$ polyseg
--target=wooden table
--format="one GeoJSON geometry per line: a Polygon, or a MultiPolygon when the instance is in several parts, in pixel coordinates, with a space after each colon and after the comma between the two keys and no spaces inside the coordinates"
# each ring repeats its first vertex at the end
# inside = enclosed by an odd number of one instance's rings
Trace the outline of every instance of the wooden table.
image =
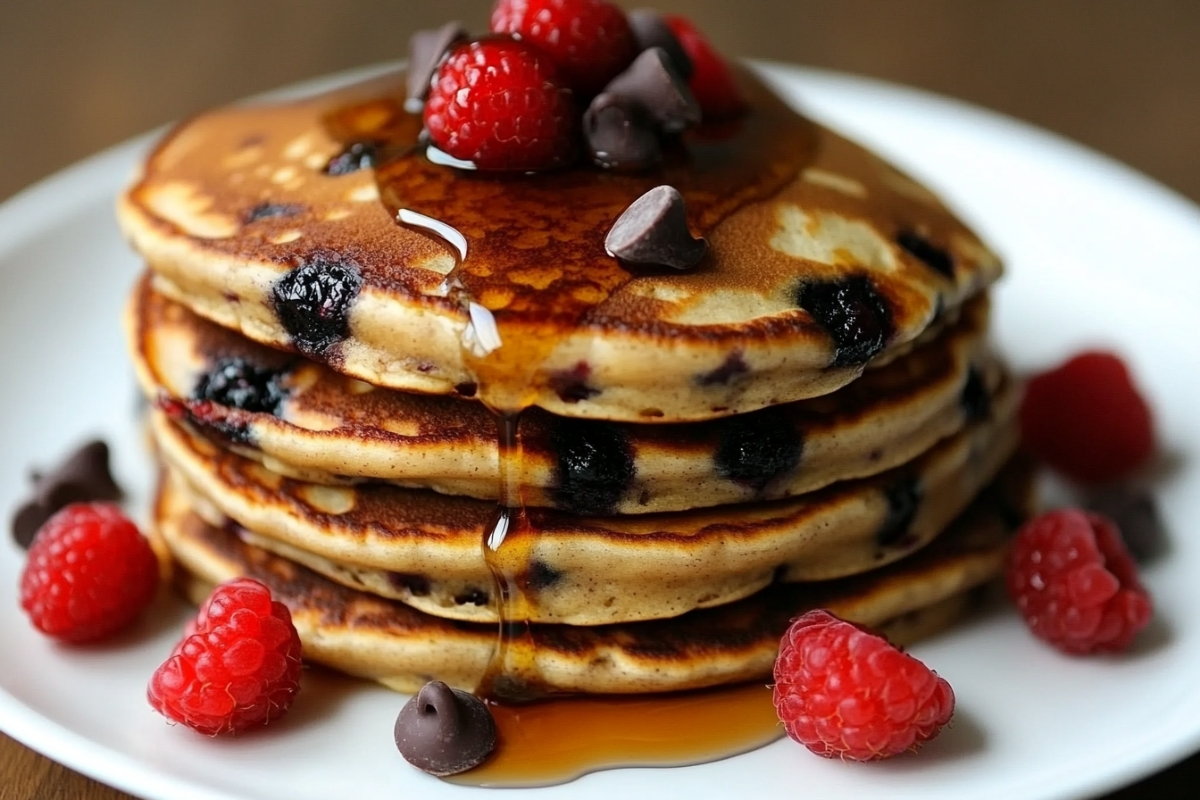
{"type": "MultiPolygon", "coordinates": [[[[1200,200],[1200,4],[1191,0],[907,0],[901,3],[878,0],[665,0],[658,7],[692,16],[727,54],[777,59],[874,76],[966,99],[1049,128],[1127,162],[1195,200],[1200,200]]],[[[487,0],[344,0],[338,3],[220,0],[186,4],[141,0],[49,0],[40,3],[0,2],[0,178],[0,200],[38,178],[106,146],[167,121],[248,94],[339,69],[403,57],[411,31],[456,17],[481,30],[490,4],[487,0]]],[[[77,775],[0,735],[0,800],[108,800],[127,796],[77,775]]],[[[1143,783],[1109,796],[1122,799],[1193,797],[1200,778],[1200,758],[1196,757],[1143,783]]]]}

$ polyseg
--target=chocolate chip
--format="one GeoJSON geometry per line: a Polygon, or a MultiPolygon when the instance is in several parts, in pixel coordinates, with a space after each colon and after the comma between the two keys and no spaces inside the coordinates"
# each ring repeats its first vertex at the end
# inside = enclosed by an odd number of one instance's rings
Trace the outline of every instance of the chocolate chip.
{"type": "Polygon", "coordinates": [[[623,432],[611,423],[563,418],[558,419],[550,434],[549,443],[556,457],[556,488],[550,493],[557,507],[582,515],[603,515],[612,513],[631,485],[636,471],[630,446],[623,432]]]}
{"type": "Polygon", "coordinates": [[[261,203],[248,211],[244,217],[244,223],[249,224],[265,219],[293,217],[304,211],[302,206],[294,204],[283,204],[261,203]]]}
{"type": "Polygon", "coordinates": [[[564,573],[553,568],[548,564],[539,560],[535,560],[530,563],[525,582],[527,588],[532,591],[539,591],[552,587],[562,579],[564,573]]]}
{"type": "Polygon", "coordinates": [[[489,593],[479,588],[470,588],[465,592],[458,595],[453,598],[456,605],[473,605],[481,607],[487,605],[489,601],[489,593]]]}
{"type": "Polygon", "coordinates": [[[688,227],[684,200],[679,191],[670,186],[662,185],[648,191],[629,206],[616,221],[605,239],[605,246],[608,254],[631,264],[657,265],[680,269],[694,267],[703,257],[707,249],[707,242],[702,238],[693,238],[688,227]]]}
{"type": "Polygon", "coordinates": [[[352,142],[344,150],[330,159],[324,170],[327,175],[334,176],[340,176],[350,174],[359,170],[374,167],[378,156],[379,146],[373,142],[352,142]]]}
{"type": "Polygon", "coordinates": [[[599,394],[601,390],[593,388],[587,384],[587,379],[590,374],[590,366],[584,362],[580,362],[570,370],[562,370],[551,374],[549,378],[549,385],[564,403],[575,403],[587,400],[599,394]]]}
{"type": "Polygon", "coordinates": [[[949,278],[954,278],[954,260],[951,254],[937,246],[921,235],[911,230],[900,231],[896,236],[896,242],[906,251],[937,272],[949,278]]]}
{"type": "Polygon", "coordinates": [[[389,583],[398,590],[407,592],[414,597],[424,597],[429,595],[431,591],[431,585],[429,580],[423,576],[410,573],[388,572],[387,575],[389,583]]]}
{"type": "Polygon", "coordinates": [[[686,81],[691,77],[693,69],[692,61],[674,33],[657,10],[650,9],[635,9],[626,15],[639,50],[644,50],[654,47],[662,48],[667,54],[680,77],[686,81]]]}
{"type": "Polygon", "coordinates": [[[640,171],[656,166],[662,162],[662,151],[658,133],[650,117],[640,104],[630,99],[607,93],[602,93],[593,99],[583,117],[583,129],[592,161],[600,167],[620,172],[640,171]]]}
{"type": "Polygon", "coordinates": [[[11,527],[12,536],[18,545],[27,549],[41,526],[54,514],[69,504],[77,502],[118,501],[124,494],[113,478],[109,466],[109,449],[105,441],[93,440],[71,454],[64,462],[45,474],[35,473],[33,477],[33,497],[20,505],[13,517],[11,527]]]}
{"type": "Polygon", "coordinates": [[[905,475],[887,487],[884,492],[888,507],[883,524],[877,536],[877,543],[884,547],[895,546],[904,543],[910,527],[918,511],[921,498],[921,488],[918,480],[915,476],[905,475]]]}
{"type": "Polygon", "coordinates": [[[991,409],[991,399],[982,375],[973,364],[969,369],[960,400],[961,405],[969,421],[979,421],[987,419],[990,415],[991,409]]]}
{"type": "Polygon", "coordinates": [[[833,340],[835,351],[831,366],[846,366],[866,363],[883,349],[892,333],[892,319],[889,306],[866,275],[854,275],[835,281],[802,283],[797,290],[796,301],[833,340]]]}
{"type": "Polygon", "coordinates": [[[700,107],[684,80],[676,70],[668,53],[662,47],[653,47],[640,53],[628,68],[609,83],[604,89],[604,93],[627,99],[641,106],[664,133],[674,134],[699,123],[701,116],[700,107]]]}
{"type": "Polygon", "coordinates": [[[394,727],[395,744],[403,758],[417,768],[437,776],[446,776],[466,771],[482,763],[493,750],[496,743],[495,721],[485,703],[470,693],[449,687],[441,681],[431,681],[423,686],[401,709],[394,727]]]}
{"type": "Polygon", "coordinates": [[[1108,488],[1087,502],[1089,509],[1110,519],[1116,525],[1127,548],[1137,561],[1145,564],[1166,553],[1168,542],[1165,528],[1160,517],[1154,495],[1147,489],[1135,486],[1118,485],[1108,488]]]}
{"type": "Polygon", "coordinates": [[[218,361],[212,369],[200,377],[192,394],[193,399],[210,401],[228,407],[255,413],[265,413],[278,417],[287,394],[282,385],[282,374],[276,370],[258,367],[241,358],[226,358],[218,361]]]}
{"type": "Polygon", "coordinates": [[[423,102],[428,94],[433,76],[443,57],[451,46],[467,37],[467,32],[458,21],[447,23],[439,28],[420,30],[412,35],[410,42],[407,77],[407,96],[406,109],[416,112],[414,106],[423,102]]]}
{"type": "Polygon", "coordinates": [[[331,252],[317,252],[303,263],[282,276],[272,287],[272,296],[276,313],[282,325],[291,336],[296,347],[306,354],[319,355],[349,335],[349,307],[363,284],[359,265],[353,260],[331,252]]]}
{"type": "Polygon", "coordinates": [[[727,385],[743,375],[749,372],[749,368],[744,359],[741,350],[735,350],[729,354],[720,366],[710,372],[704,373],[697,377],[696,382],[701,386],[727,385]]]}
{"type": "Polygon", "coordinates": [[[474,382],[464,382],[456,385],[454,389],[457,394],[463,397],[470,398],[475,396],[478,390],[478,385],[474,382]]]}
{"type": "Polygon", "coordinates": [[[720,430],[718,445],[714,455],[714,465],[718,475],[747,486],[757,492],[761,491],[775,479],[791,472],[800,464],[803,448],[803,439],[795,424],[783,413],[777,409],[766,409],[761,411],[735,416],[717,423],[720,430]]]}

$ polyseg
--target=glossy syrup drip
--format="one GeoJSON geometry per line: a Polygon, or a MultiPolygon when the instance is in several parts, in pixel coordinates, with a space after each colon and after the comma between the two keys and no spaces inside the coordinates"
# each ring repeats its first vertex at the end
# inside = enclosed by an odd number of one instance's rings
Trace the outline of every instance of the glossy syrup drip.
{"type": "Polygon", "coordinates": [[[617,697],[577,697],[519,706],[494,704],[492,708],[498,727],[498,748],[480,767],[447,779],[458,784],[491,787],[531,787],[567,782],[589,772],[618,767],[684,766],[712,761],[756,749],[784,735],[771,701],[771,690],[763,685],[745,685],[720,689],[665,695],[617,697]]]}
{"type": "Polygon", "coordinates": [[[530,621],[534,601],[525,584],[536,536],[523,502],[518,478],[521,462],[518,414],[497,413],[499,444],[501,499],[492,523],[485,531],[482,547],[485,561],[492,575],[499,621],[497,643],[485,673],[476,692],[484,697],[507,702],[522,702],[546,697],[536,665],[534,634],[530,621]]]}
{"type": "Polygon", "coordinates": [[[775,195],[818,155],[819,129],[787,106],[758,81],[742,73],[742,89],[754,110],[747,117],[720,125],[704,126],[669,144],[662,168],[633,175],[604,172],[589,165],[534,175],[499,175],[462,171],[430,162],[419,143],[420,117],[405,112],[397,94],[353,103],[326,116],[326,128],[343,143],[370,142],[379,155],[374,170],[381,200],[394,218],[404,208],[449,226],[466,238],[468,253],[444,280],[445,293],[475,318],[464,337],[462,359],[476,380],[476,396],[496,414],[500,464],[500,504],[480,546],[493,577],[499,619],[497,645],[476,693],[493,701],[502,741],[487,764],[454,779],[471,785],[542,785],[566,781],[587,772],[613,767],[694,764],[748,751],[776,739],[781,734],[768,691],[759,686],[645,697],[578,697],[549,699],[538,665],[536,627],[529,623],[537,595],[527,589],[537,534],[521,498],[520,415],[553,377],[543,368],[567,332],[585,330],[604,302],[635,276],[605,252],[604,239],[614,220],[635,200],[653,187],[669,183],[683,193],[693,234],[705,237],[719,222],[746,205],[775,195]],[[475,325],[479,314],[486,316],[497,341],[482,347],[475,325]]]}

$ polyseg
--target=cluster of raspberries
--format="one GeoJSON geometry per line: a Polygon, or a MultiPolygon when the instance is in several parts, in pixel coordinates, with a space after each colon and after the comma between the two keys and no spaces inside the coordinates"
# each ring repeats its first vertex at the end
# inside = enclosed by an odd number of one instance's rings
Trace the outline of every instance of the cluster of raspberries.
{"type": "Polygon", "coordinates": [[[734,116],[745,108],[728,66],[687,19],[644,11],[627,13],[605,0],[498,0],[490,19],[491,36],[452,45],[436,69],[424,100],[424,123],[433,144],[441,151],[480,170],[535,171],[564,166],[576,160],[583,149],[598,165],[615,169],[644,169],[659,162],[658,138],[673,135],[701,120],[734,116]]]}

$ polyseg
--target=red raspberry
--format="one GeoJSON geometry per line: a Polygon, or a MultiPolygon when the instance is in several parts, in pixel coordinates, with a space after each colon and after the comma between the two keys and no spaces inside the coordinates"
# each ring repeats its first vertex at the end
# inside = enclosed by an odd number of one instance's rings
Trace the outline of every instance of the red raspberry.
{"type": "Polygon", "coordinates": [[[623,10],[604,0],[497,0],[491,16],[491,30],[496,33],[509,34],[534,44],[550,56],[560,69],[572,88],[585,95],[596,95],[615,77],[629,66],[636,54],[635,38],[623,10]]]}
{"type": "Polygon", "coordinates": [[[1086,484],[1100,484],[1120,479],[1145,463],[1152,456],[1155,446],[1150,410],[1133,383],[1125,364],[1112,353],[1088,352],[1076,356],[1057,368],[1036,376],[1029,381],[1020,411],[1023,441],[1031,452],[1068,477],[1086,484]]]}
{"type": "Polygon", "coordinates": [[[1118,652],[1127,648],[1152,615],[1151,600],[1139,581],[1136,568],[1114,525],[1102,516],[1073,509],[1051,511],[1027,523],[1020,530],[1013,545],[1006,577],[1008,591],[1033,633],[1067,653],[1118,652]]]}
{"type": "Polygon", "coordinates": [[[148,685],[148,701],[159,713],[207,735],[231,734],[268,722],[285,714],[300,689],[301,643],[286,606],[272,599],[269,589],[253,579],[241,578],[223,584],[214,590],[170,657],[155,671],[148,685]]]}
{"type": "Polygon", "coordinates": [[[911,750],[935,736],[950,719],[954,709],[954,694],[949,684],[921,662],[897,649],[882,637],[836,617],[824,610],[809,611],[794,621],[783,638],[774,670],[774,704],[789,736],[820,756],[865,761],[887,758],[911,750]]]}
{"type": "Polygon", "coordinates": [[[694,69],[689,80],[689,86],[701,108],[705,120],[736,115],[744,112],[747,106],[738,89],[729,66],[711,45],[703,34],[687,19],[681,16],[665,16],[664,19],[691,60],[694,69]]]}
{"type": "Polygon", "coordinates": [[[424,122],[433,142],[442,150],[456,158],[474,163],[479,169],[525,171],[547,169],[566,164],[574,153],[577,116],[570,90],[562,86],[558,71],[550,58],[529,44],[505,38],[496,38],[465,44],[453,49],[438,71],[424,109],[424,122]]]}
{"type": "Polygon", "coordinates": [[[129,519],[114,505],[102,503],[77,503],[65,507],[49,519],[39,530],[30,548],[21,579],[21,605],[39,630],[60,640],[78,643],[102,639],[130,625],[152,601],[157,591],[159,576],[158,562],[148,542],[129,519]]]}

